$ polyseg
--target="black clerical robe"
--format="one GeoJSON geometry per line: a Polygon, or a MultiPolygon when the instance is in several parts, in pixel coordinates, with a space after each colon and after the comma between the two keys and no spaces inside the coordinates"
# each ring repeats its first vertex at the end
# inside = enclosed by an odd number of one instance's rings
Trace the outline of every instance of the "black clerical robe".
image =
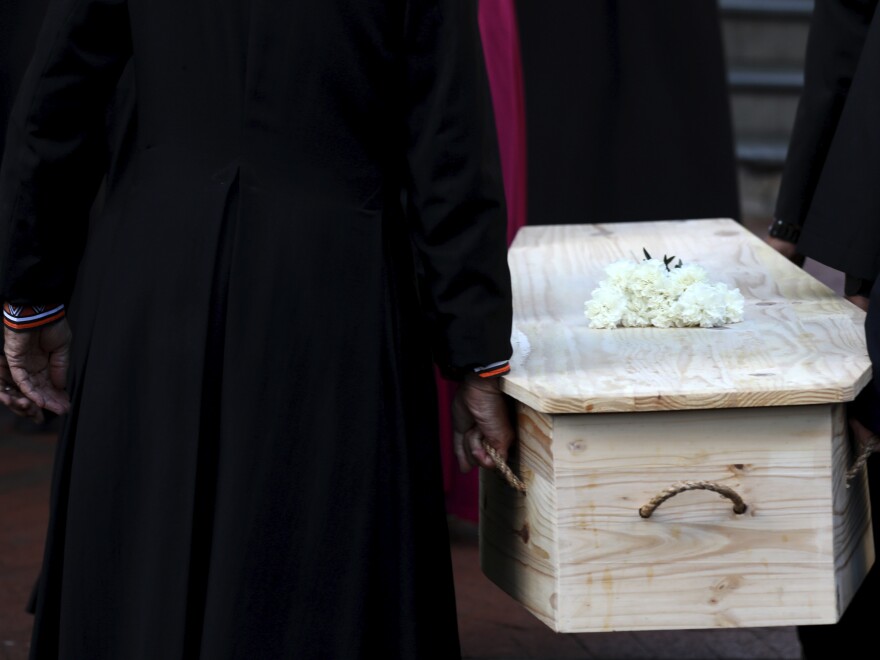
{"type": "MultiPolygon", "coordinates": [[[[876,12],[877,0],[817,0],[810,28],[805,71],[805,88],[800,99],[775,214],[782,221],[801,227],[797,251],[848,274],[848,280],[875,281],[880,267],[880,54],[880,16],[876,12]]],[[[799,628],[804,658],[828,658],[844,648],[866,649],[874,643],[874,628],[880,588],[880,571],[874,566],[837,626],[807,626],[799,628]]],[[[875,431],[880,431],[880,391],[875,377],[850,411],[875,431]]],[[[875,370],[880,363],[880,288],[873,286],[866,325],[867,344],[875,370]]],[[[874,517],[874,544],[880,548],[880,527],[875,518],[880,506],[880,457],[875,456],[867,461],[874,517]]]]}
{"type": "Polygon", "coordinates": [[[72,409],[60,440],[53,484],[52,511],[32,645],[34,658],[254,658],[455,657],[459,653],[436,435],[431,356],[452,375],[508,359],[511,310],[502,187],[473,1],[467,0],[60,0],[53,3],[13,115],[0,180],[0,249],[4,299],[14,304],[66,303],[73,332],[72,409]],[[102,138],[105,108],[128,60],[133,63],[137,102],[136,137],[130,160],[112,183],[100,217],[88,223],[89,206],[108,164],[102,138]]]}
{"type": "Polygon", "coordinates": [[[34,43],[49,0],[3,0],[0,4],[0,153],[2,153],[5,139],[7,121],[13,100],[33,51],[34,43]]]}
{"type": "Polygon", "coordinates": [[[805,71],[805,87],[800,100],[776,208],[776,218],[802,227],[798,248],[803,254],[855,277],[873,281],[880,268],[880,127],[877,120],[880,101],[880,17],[875,14],[876,0],[845,2],[838,0],[821,0],[816,3],[809,35],[805,71]]]}

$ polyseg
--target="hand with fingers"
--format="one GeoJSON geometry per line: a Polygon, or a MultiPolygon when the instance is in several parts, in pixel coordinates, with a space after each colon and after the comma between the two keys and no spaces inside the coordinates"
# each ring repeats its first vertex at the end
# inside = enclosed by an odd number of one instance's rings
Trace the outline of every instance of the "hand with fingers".
{"type": "Polygon", "coordinates": [[[854,295],[846,295],[845,298],[850,302],[854,304],[862,310],[867,313],[869,304],[869,297],[862,295],[856,294],[854,295]]]}
{"type": "Polygon", "coordinates": [[[31,418],[35,423],[40,424],[44,421],[44,415],[42,410],[22,393],[16,385],[12,377],[5,354],[0,353],[0,403],[6,406],[14,413],[19,416],[31,418]]]}
{"type": "Polygon", "coordinates": [[[498,452],[502,459],[506,459],[508,451],[515,438],[515,434],[509,418],[507,403],[500,387],[500,380],[492,378],[485,379],[475,375],[468,375],[456,393],[452,408],[453,420],[453,435],[454,451],[462,472],[468,472],[472,467],[479,466],[493,469],[496,465],[481,444],[484,439],[498,452]]]}
{"type": "Polygon", "coordinates": [[[70,405],[65,387],[68,369],[71,334],[67,321],[63,319],[52,324],[25,331],[16,331],[4,327],[4,368],[0,372],[3,394],[0,400],[19,414],[24,414],[38,420],[42,418],[42,408],[61,415],[69,411],[70,405]]]}
{"type": "Polygon", "coordinates": [[[764,239],[772,248],[791,261],[796,265],[802,267],[805,261],[804,255],[798,253],[796,243],[772,236],[769,236],[764,239]]]}
{"type": "Polygon", "coordinates": [[[801,231],[800,225],[785,221],[781,219],[774,219],[767,230],[766,242],[775,250],[798,266],[803,267],[806,258],[798,252],[797,244],[801,231]]]}

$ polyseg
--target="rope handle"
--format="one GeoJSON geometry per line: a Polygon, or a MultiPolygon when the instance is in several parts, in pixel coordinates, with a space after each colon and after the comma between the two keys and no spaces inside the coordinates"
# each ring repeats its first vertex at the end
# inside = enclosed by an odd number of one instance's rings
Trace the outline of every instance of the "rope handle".
{"type": "Polygon", "coordinates": [[[512,470],[494,447],[490,446],[484,438],[481,445],[494,462],[498,471],[502,474],[509,485],[516,490],[522,493],[526,493],[526,488],[525,484],[512,470]]]}
{"type": "MultiPolygon", "coordinates": [[[[733,501],[733,512],[739,515],[745,513],[748,507],[740,495],[731,488],[714,482],[700,481],[687,481],[676,483],[662,491],[639,509],[640,516],[645,519],[649,519],[660,505],[680,493],[692,490],[706,490],[715,492],[733,501]]],[[[518,477],[494,448],[483,439],[482,445],[487,454],[491,457],[497,468],[510,486],[519,492],[526,493],[527,489],[524,482],[518,477]]],[[[850,483],[864,468],[869,457],[875,452],[880,451],[880,438],[875,437],[865,444],[862,451],[853,465],[846,473],[847,488],[851,487],[850,483]]]]}
{"type": "Polygon", "coordinates": [[[880,438],[874,436],[862,445],[861,452],[852,466],[846,473],[846,487],[850,488],[850,482],[865,468],[868,458],[875,452],[880,451],[880,438]]]}
{"type": "Polygon", "coordinates": [[[676,483],[662,491],[639,509],[639,515],[645,519],[649,518],[662,503],[680,493],[692,490],[706,490],[715,492],[731,500],[734,504],[733,511],[737,514],[744,514],[748,507],[741,497],[730,487],[713,482],[703,481],[686,481],[676,483]]]}

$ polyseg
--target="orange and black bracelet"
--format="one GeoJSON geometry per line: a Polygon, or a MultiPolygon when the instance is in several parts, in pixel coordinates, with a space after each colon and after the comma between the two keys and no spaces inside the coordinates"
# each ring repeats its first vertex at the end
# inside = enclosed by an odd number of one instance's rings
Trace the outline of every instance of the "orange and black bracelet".
{"type": "Polygon", "coordinates": [[[474,373],[482,378],[489,378],[503,375],[510,371],[510,365],[508,361],[501,361],[486,366],[475,368],[474,373]]]}
{"type": "Polygon", "coordinates": [[[6,303],[3,306],[3,322],[6,327],[17,331],[33,329],[50,324],[65,317],[65,305],[37,305],[31,306],[6,303]]]}

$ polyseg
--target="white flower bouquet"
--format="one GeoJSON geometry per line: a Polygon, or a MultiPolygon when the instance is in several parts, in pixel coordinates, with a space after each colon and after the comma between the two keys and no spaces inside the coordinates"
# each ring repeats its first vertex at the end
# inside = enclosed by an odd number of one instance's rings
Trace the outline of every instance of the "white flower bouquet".
{"type": "Polygon", "coordinates": [[[585,314],[590,320],[590,328],[643,327],[714,327],[743,320],[744,298],[738,289],[729,289],[724,283],[711,283],[704,268],[693,265],[684,265],[681,261],[670,267],[676,257],[665,257],[661,260],[652,258],[645,250],[646,259],[640,262],[621,260],[612,263],[605,268],[606,277],[592,293],[591,299],[585,302],[585,314]]]}

